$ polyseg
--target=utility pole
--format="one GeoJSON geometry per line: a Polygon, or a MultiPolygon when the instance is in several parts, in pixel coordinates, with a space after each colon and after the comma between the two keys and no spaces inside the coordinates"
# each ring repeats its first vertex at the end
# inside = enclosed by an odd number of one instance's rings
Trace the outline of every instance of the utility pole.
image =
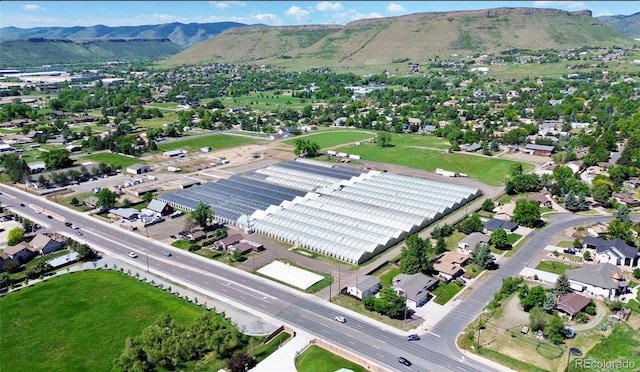
{"type": "Polygon", "coordinates": [[[149,266],[148,251],[145,251],[146,259],[147,271],[149,274],[150,269],[149,271],[149,266]]]}
{"type": "Polygon", "coordinates": [[[332,302],[332,292],[331,288],[333,283],[332,284],[333,280],[332,274],[330,271],[329,275],[330,273],[330,283],[329,287],[330,295],[329,301],[332,302]]]}
{"type": "Polygon", "coordinates": [[[405,295],[404,312],[404,322],[406,322],[407,310],[408,293],[405,289],[405,295]]]}
{"type": "Polygon", "coordinates": [[[476,351],[479,350],[480,346],[480,334],[482,326],[482,314],[479,315],[478,328],[478,334],[477,338],[476,351]]]}

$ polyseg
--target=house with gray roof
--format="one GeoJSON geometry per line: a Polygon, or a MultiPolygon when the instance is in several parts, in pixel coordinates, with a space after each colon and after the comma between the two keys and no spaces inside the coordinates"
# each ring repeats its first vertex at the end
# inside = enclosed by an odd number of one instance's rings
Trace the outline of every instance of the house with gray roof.
{"type": "Polygon", "coordinates": [[[595,265],[584,265],[577,269],[571,270],[567,270],[566,274],[569,280],[571,289],[574,291],[593,296],[601,296],[607,299],[613,299],[617,296],[626,293],[627,287],[627,283],[623,275],[621,270],[617,267],[609,263],[599,263],[595,265]]]}
{"type": "Polygon", "coordinates": [[[38,234],[31,240],[30,245],[34,250],[34,252],[38,252],[40,254],[46,254],[61,250],[63,246],[62,242],[57,241],[46,235],[42,234],[38,234]]]}
{"type": "Polygon", "coordinates": [[[481,243],[490,243],[490,237],[480,232],[473,232],[458,242],[458,252],[465,254],[471,254],[476,247],[481,243]]]}
{"type": "Polygon", "coordinates": [[[355,282],[349,284],[345,289],[346,294],[350,295],[359,299],[362,300],[371,295],[378,293],[381,287],[378,278],[370,275],[366,275],[359,278],[357,276],[355,282]]]}
{"type": "Polygon", "coordinates": [[[438,282],[438,280],[421,273],[415,274],[400,274],[393,278],[393,284],[392,288],[396,291],[399,296],[406,298],[406,306],[412,309],[415,309],[425,304],[428,300],[431,292],[438,282]]]}
{"type": "Polygon", "coordinates": [[[595,254],[597,262],[604,263],[609,263],[618,266],[626,266],[632,268],[636,267],[638,264],[638,248],[630,246],[621,239],[609,240],[590,236],[586,236],[583,241],[583,248],[588,249],[595,250],[595,254]]]}
{"type": "Polygon", "coordinates": [[[126,219],[127,220],[133,220],[137,218],[138,218],[140,212],[138,210],[131,208],[116,208],[114,209],[110,209],[109,211],[109,215],[113,217],[126,219]]]}
{"type": "Polygon", "coordinates": [[[167,203],[163,201],[157,199],[153,199],[146,208],[151,211],[155,214],[161,216],[165,216],[171,214],[173,211],[173,207],[172,207],[167,203]]]}

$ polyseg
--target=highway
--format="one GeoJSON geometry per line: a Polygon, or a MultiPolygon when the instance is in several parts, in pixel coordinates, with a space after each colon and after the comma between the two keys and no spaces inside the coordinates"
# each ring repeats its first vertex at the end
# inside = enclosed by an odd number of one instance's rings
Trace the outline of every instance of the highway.
{"type": "Polygon", "coordinates": [[[80,226],[84,235],[75,239],[87,243],[99,251],[103,251],[129,262],[136,262],[139,267],[146,268],[147,263],[152,272],[179,278],[194,289],[203,288],[218,295],[275,318],[295,328],[303,329],[319,337],[393,370],[410,371],[495,371],[495,368],[463,356],[455,345],[455,339],[469,323],[478,316],[500,286],[502,278],[516,275],[547,243],[555,233],[574,225],[606,220],[606,217],[584,217],[567,214],[551,216],[551,225],[531,236],[528,242],[511,258],[501,263],[501,267],[486,279],[477,283],[470,295],[418,341],[407,342],[402,331],[393,332],[374,321],[313,296],[281,285],[224,264],[180,250],[110,225],[44,199],[4,185],[0,185],[2,205],[18,212],[31,220],[61,232],[73,233],[63,222],[69,221],[80,226]],[[34,205],[49,211],[57,218],[49,219],[33,210],[34,205]],[[397,360],[400,355],[414,363],[411,367],[402,366],[397,360]],[[344,316],[347,320],[345,324],[334,321],[336,315],[344,316]],[[136,259],[128,258],[127,253],[133,251],[139,255],[136,259]],[[173,256],[165,257],[161,252],[171,250],[173,256]]]}

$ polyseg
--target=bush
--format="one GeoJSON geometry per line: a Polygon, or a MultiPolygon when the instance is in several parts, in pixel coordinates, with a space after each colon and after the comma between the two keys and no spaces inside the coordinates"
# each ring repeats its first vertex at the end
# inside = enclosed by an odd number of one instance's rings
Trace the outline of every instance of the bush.
{"type": "Polygon", "coordinates": [[[194,252],[200,249],[201,248],[200,245],[199,245],[195,243],[191,243],[188,248],[188,251],[194,252]]]}
{"type": "Polygon", "coordinates": [[[596,308],[592,306],[587,306],[585,310],[585,313],[592,316],[596,315],[596,308]]]}

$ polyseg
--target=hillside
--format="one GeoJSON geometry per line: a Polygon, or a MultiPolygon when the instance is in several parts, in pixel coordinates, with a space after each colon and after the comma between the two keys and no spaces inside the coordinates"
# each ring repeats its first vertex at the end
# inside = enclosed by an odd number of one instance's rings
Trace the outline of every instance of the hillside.
{"type": "Polygon", "coordinates": [[[160,59],[177,53],[183,48],[167,39],[132,39],[126,40],[122,39],[82,41],[75,41],[64,39],[52,39],[32,38],[27,40],[20,40],[0,41],[0,68],[10,68],[36,66],[47,64],[65,64],[103,62],[116,60],[135,61],[160,59]]]}
{"type": "Polygon", "coordinates": [[[624,35],[634,38],[640,39],[640,12],[627,16],[623,15],[609,16],[604,16],[598,17],[596,18],[606,25],[618,31],[624,35]]]}
{"type": "Polygon", "coordinates": [[[379,71],[395,61],[402,60],[426,61],[428,57],[447,56],[454,53],[463,55],[493,53],[512,48],[527,49],[564,49],[585,46],[631,45],[633,40],[606,26],[592,16],[590,11],[573,12],[533,8],[499,8],[486,10],[431,13],[420,13],[404,16],[361,20],[349,23],[345,26],[300,26],[259,28],[251,27],[227,30],[215,38],[203,42],[161,62],[163,66],[217,62],[267,64],[294,69],[308,68],[312,66],[330,67],[339,71],[368,66],[374,71],[379,71]]]}
{"type": "MultiPolygon", "coordinates": [[[[231,22],[223,22],[199,24],[193,23],[186,24],[174,22],[169,24],[113,27],[101,25],[86,27],[77,26],[73,27],[41,27],[24,29],[15,27],[6,27],[0,28],[0,40],[17,40],[33,38],[80,40],[97,39],[168,39],[172,42],[183,47],[188,47],[217,35],[230,28],[249,26],[243,23],[231,22]]],[[[255,27],[264,25],[252,25],[255,27]]]]}

